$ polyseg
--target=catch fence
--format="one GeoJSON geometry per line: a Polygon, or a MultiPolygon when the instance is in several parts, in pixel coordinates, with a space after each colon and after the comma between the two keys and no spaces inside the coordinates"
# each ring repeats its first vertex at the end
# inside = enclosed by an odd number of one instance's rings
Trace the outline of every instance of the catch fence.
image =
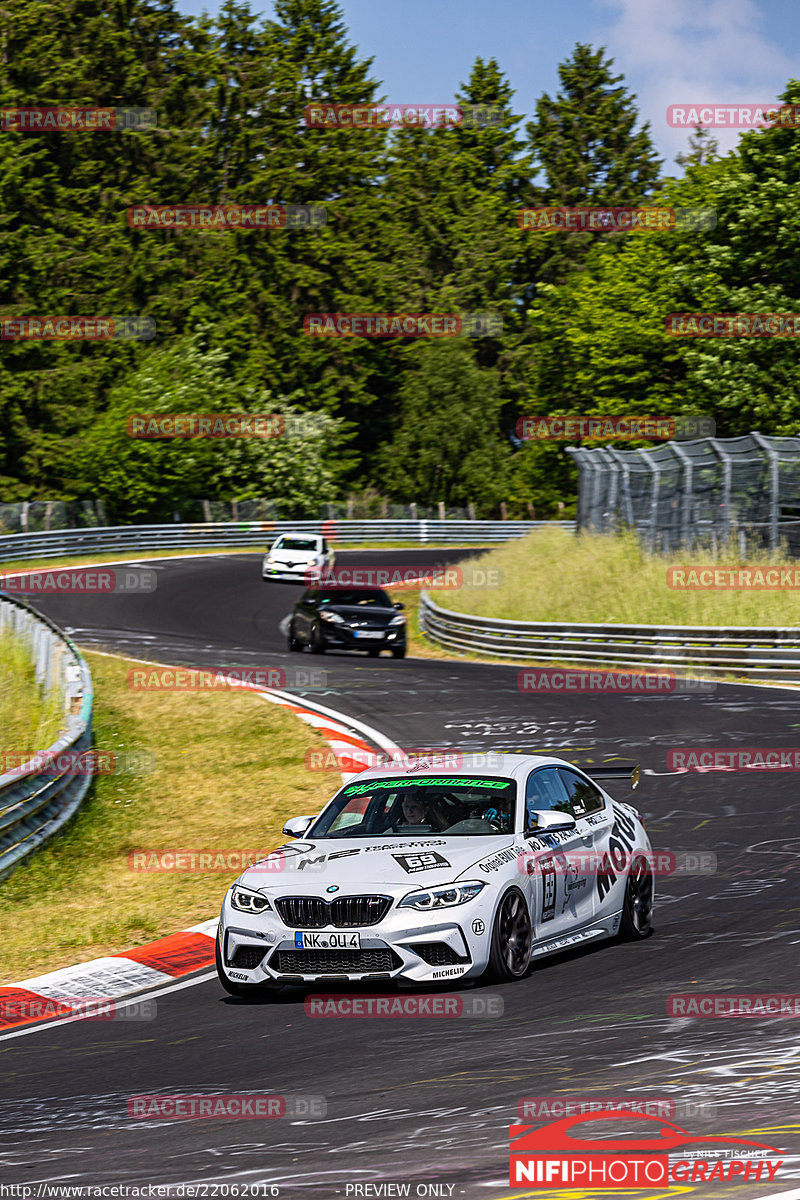
{"type": "Polygon", "coordinates": [[[755,432],[739,438],[670,442],[656,449],[619,450],[608,447],[568,447],[579,468],[578,528],[607,533],[623,527],[635,528],[651,551],[663,553],[682,548],[704,548],[716,552],[735,544],[743,555],[778,549],[784,544],[792,556],[800,557],[800,437],[770,437],[755,432]]]}

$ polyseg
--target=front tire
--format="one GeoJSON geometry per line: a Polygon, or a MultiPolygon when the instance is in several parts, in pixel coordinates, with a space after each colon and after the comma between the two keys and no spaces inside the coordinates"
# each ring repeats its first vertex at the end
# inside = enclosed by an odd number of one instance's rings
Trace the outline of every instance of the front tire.
{"type": "Polygon", "coordinates": [[[488,973],[490,977],[499,982],[518,980],[524,976],[529,967],[532,948],[532,928],[525,899],[518,890],[513,889],[506,893],[496,914],[492,936],[488,973]]]}
{"type": "Polygon", "coordinates": [[[321,628],[316,622],[312,628],[311,634],[310,649],[313,654],[324,654],[326,649],[321,628]]]}
{"type": "Polygon", "coordinates": [[[406,649],[405,645],[393,648],[391,652],[394,659],[401,659],[405,658],[406,654],[406,649]]]}
{"type": "Polygon", "coordinates": [[[652,920],[653,910],[654,882],[652,869],[645,856],[640,854],[634,857],[628,876],[619,935],[620,940],[642,940],[650,936],[654,931],[652,920]]]}
{"type": "Polygon", "coordinates": [[[295,635],[293,622],[289,625],[288,640],[288,650],[291,652],[300,652],[302,649],[302,645],[295,635]]]}

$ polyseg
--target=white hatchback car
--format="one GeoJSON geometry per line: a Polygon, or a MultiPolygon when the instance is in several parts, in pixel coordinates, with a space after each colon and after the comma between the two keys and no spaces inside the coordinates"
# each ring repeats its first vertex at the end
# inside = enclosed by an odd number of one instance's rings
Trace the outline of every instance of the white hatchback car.
{"type": "Polygon", "coordinates": [[[309,586],[332,569],[336,556],[323,535],[289,532],[279,536],[263,559],[262,566],[262,577],[264,581],[294,582],[309,586]]]}
{"type": "Polygon", "coordinates": [[[317,817],[297,817],[283,828],[294,840],[247,869],[227,892],[222,907],[217,946],[217,967],[221,984],[233,995],[248,995],[276,985],[399,979],[420,984],[479,977],[486,972],[501,981],[524,977],[533,958],[616,935],[637,939],[652,933],[654,875],[649,842],[637,810],[607,794],[596,780],[625,775],[636,784],[639,770],[593,769],[590,775],[554,757],[502,753],[464,757],[458,773],[436,771],[427,764],[371,768],[346,782],[317,817]]]}

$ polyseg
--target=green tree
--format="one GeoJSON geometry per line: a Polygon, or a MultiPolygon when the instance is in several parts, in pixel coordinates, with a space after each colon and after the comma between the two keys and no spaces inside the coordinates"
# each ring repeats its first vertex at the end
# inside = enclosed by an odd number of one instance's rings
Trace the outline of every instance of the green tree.
{"type": "MultiPolygon", "coordinates": [[[[3,52],[0,58],[0,106],[101,106],[157,109],[159,125],[154,131],[3,133],[0,137],[0,302],[6,315],[151,315],[161,327],[171,266],[153,243],[137,245],[126,223],[125,208],[135,200],[153,201],[192,171],[191,129],[203,108],[201,77],[196,69],[202,37],[168,0],[136,0],[110,6],[100,0],[19,0],[1,13],[3,52]]],[[[0,471],[6,497],[24,496],[44,487],[50,496],[70,491],[63,473],[64,448],[103,405],[108,388],[138,361],[144,349],[136,343],[4,342],[0,359],[0,471]]]]}
{"type": "MultiPolygon", "coordinates": [[[[561,90],[554,98],[545,92],[537,103],[535,119],[526,126],[536,168],[540,175],[538,203],[554,206],[636,206],[651,192],[659,177],[661,164],[651,140],[649,122],[636,129],[639,118],[634,96],[623,85],[624,76],[613,74],[614,59],[606,58],[604,47],[594,51],[590,45],[577,43],[571,57],[559,66],[561,90]]],[[[546,232],[533,235],[542,243],[537,275],[542,281],[559,282],[581,265],[593,242],[606,235],[590,233],[563,234],[546,232]]]]}
{"type": "Polygon", "coordinates": [[[417,348],[418,369],[409,370],[400,389],[400,418],[393,440],[381,453],[381,485],[390,495],[428,505],[464,506],[472,502],[484,514],[491,512],[505,496],[509,447],[498,434],[500,400],[496,370],[477,368],[468,347],[458,342],[437,342],[417,348]]]}
{"type": "Polygon", "coordinates": [[[717,139],[706,129],[698,123],[689,138],[688,153],[682,152],[675,156],[675,162],[682,167],[703,165],[718,157],[719,144],[717,139]]]}
{"type": "Polygon", "coordinates": [[[222,349],[208,347],[203,333],[181,340],[168,349],[152,351],[136,372],[111,391],[108,408],[87,433],[72,465],[82,491],[103,497],[108,518],[122,523],[167,520],[186,500],[266,498],[274,502],[286,517],[316,511],[323,502],[336,498],[339,473],[349,464],[341,452],[346,437],[342,422],[328,415],[302,412],[295,403],[302,397],[274,397],[270,391],[239,385],[228,371],[228,357],[222,349]],[[266,439],[227,439],[177,438],[146,440],[129,435],[128,420],[135,414],[234,413],[284,414],[287,434],[266,439]]]}

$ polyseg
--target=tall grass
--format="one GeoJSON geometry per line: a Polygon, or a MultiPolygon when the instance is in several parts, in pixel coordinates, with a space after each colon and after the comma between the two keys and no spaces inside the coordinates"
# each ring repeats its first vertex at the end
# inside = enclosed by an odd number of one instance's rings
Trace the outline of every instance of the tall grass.
{"type": "Polygon", "coordinates": [[[637,624],[794,626],[800,624],[800,592],[755,590],[700,591],[674,590],[667,585],[667,568],[671,565],[782,565],[800,568],[800,563],[784,554],[764,555],[743,562],[734,548],[722,556],[700,551],[674,553],[669,557],[649,554],[631,531],[614,535],[572,534],[560,529],[539,528],[524,539],[507,543],[464,565],[463,587],[430,593],[443,608],[484,616],[522,620],[637,624]],[[489,577],[490,585],[473,583],[488,571],[497,571],[497,577],[489,577]]]}
{"type": "Polygon", "coordinates": [[[64,711],[59,695],[55,692],[48,698],[36,682],[34,660],[28,647],[6,630],[0,636],[0,734],[3,743],[0,750],[29,755],[46,749],[56,741],[63,727],[64,711]]]}

